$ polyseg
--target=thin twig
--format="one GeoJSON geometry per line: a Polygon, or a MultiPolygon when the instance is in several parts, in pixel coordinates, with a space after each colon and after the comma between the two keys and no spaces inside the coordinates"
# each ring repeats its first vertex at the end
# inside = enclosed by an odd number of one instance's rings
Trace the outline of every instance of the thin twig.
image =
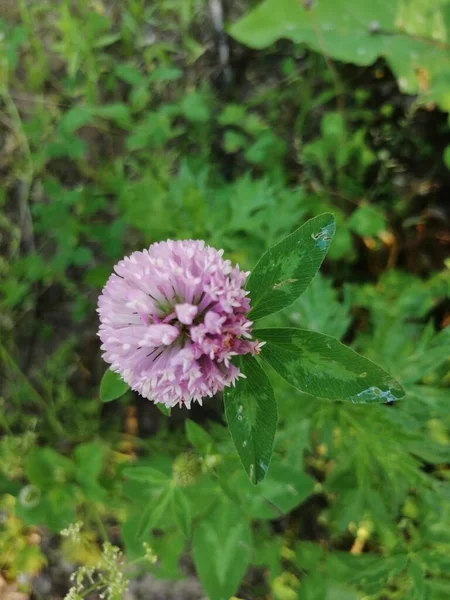
{"type": "Polygon", "coordinates": [[[224,82],[226,87],[230,85],[232,78],[232,74],[230,64],[230,50],[228,40],[224,28],[223,9],[221,0],[209,0],[209,4],[213,25],[216,32],[218,43],[218,55],[224,82]]]}

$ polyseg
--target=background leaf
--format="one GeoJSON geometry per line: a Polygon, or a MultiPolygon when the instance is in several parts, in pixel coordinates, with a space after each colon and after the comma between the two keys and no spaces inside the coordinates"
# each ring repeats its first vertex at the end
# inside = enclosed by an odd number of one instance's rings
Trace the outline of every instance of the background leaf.
{"type": "Polygon", "coordinates": [[[172,497],[172,507],[174,514],[175,520],[183,534],[186,538],[190,539],[192,514],[188,498],[186,496],[183,490],[179,488],[175,488],[172,497]]]}
{"type": "Polygon", "coordinates": [[[274,458],[267,476],[257,487],[251,485],[243,472],[237,473],[230,483],[233,488],[238,487],[243,497],[245,510],[252,518],[261,519],[274,519],[288,513],[307,499],[313,492],[315,481],[301,470],[295,467],[282,463],[278,458],[274,458]]]}
{"type": "Polygon", "coordinates": [[[175,489],[170,485],[166,485],[156,494],[142,511],[136,531],[137,538],[143,538],[147,536],[152,529],[158,527],[164,517],[165,513],[169,509],[172,498],[175,489]]]}
{"type": "Polygon", "coordinates": [[[212,451],[215,447],[215,443],[213,437],[202,427],[195,422],[189,419],[188,418],[185,422],[186,435],[190,443],[200,454],[204,455],[212,451]]]}
{"type": "Polygon", "coordinates": [[[195,527],[193,539],[193,552],[196,569],[203,586],[210,600],[228,600],[234,595],[245,572],[249,563],[251,551],[251,535],[248,522],[235,504],[224,498],[209,515],[195,527]]]}
{"type": "Polygon", "coordinates": [[[314,50],[323,53],[331,58],[360,65],[371,65],[378,57],[384,57],[399,80],[401,91],[411,94],[419,94],[419,100],[425,102],[432,99],[447,111],[450,107],[450,96],[448,92],[448,83],[450,76],[450,62],[446,43],[448,39],[448,3],[411,0],[395,0],[391,2],[360,2],[356,4],[351,0],[331,0],[312,4],[299,2],[295,0],[265,0],[230,28],[231,35],[241,42],[253,48],[266,48],[281,38],[287,38],[296,43],[304,43],[314,50]]]}
{"type": "Polygon", "coordinates": [[[169,476],[162,472],[158,470],[151,467],[143,466],[134,466],[123,470],[123,474],[128,478],[151,485],[166,485],[170,480],[169,476]]]}

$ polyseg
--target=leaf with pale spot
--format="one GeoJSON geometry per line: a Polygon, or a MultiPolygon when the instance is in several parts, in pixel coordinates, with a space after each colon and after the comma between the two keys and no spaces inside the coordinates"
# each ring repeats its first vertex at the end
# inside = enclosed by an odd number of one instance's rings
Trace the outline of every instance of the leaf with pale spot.
{"type": "Polygon", "coordinates": [[[269,328],[253,331],[256,338],[267,342],[262,348],[261,357],[269,364],[290,384],[302,391],[314,396],[357,403],[382,402],[397,400],[404,396],[404,391],[401,385],[380,367],[329,336],[308,330],[289,328],[269,328]]]}
{"type": "Polygon", "coordinates": [[[263,480],[267,472],[272,454],[273,443],[277,422],[277,407],[273,389],[268,378],[255,358],[249,355],[239,357],[239,365],[246,378],[240,378],[234,387],[226,388],[224,394],[225,412],[232,438],[243,465],[252,483],[256,484],[263,480]]]}
{"type": "Polygon", "coordinates": [[[333,215],[329,213],[325,213],[308,221],[298,229],[267,251],[261,258],[250,275],[246,286],[249,291],[252,309],[249,315],[250,320],[256,320],[281,310],[293,303],[306,289],[318,271],[328,250],[335,232],[335,221],[333,215]]]}

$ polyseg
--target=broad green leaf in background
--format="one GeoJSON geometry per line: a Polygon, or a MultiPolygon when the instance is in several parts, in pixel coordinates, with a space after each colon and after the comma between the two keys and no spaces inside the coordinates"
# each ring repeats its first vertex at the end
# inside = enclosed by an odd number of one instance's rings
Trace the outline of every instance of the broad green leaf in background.
{"type": "Polygon", "coordinates": [[[310,541],[303,541],[295,543],[295,563],[302,571],[311,572],[318,571],[319,563],[324,560],[326,556],[326,550],[320,545],[310,541]]]}
{"type": "Polygon", "coordinates": [[[92,108],[84,106],[75,106],[66,112],[61,119],[59,125],[60,131],[64,134],[69,135],[74,133],[82,127],[90,123],[93,115],[92,108]]]}
{"type": "Polygon", "coordinates": [[[286,514],[307,499],[313,492],[315,480],[298,468],[284,464],[274,458],[269,473],[263,482],[256,487],[251,485],[243,472],[238,472],[230,483],[232,487],[239,490],[239,494],[242,498],[246,513],[255,519],[274,519],[286,514]]]}
{"type": "Polygon", "coordinates": [[[15,515],[28,525],[44,525],[54,532],[58,532],[69,524],[75,521],[76,489],[70,485],[65,485],[41,493],[37,488],[31,503],[30,504],[21,492],[15,506],[15,515]]]}
{"type": "Polygon", "coordinates": [[[450,169],[450,145],[449,145],[445,148],[443,156],[444,160],[444,161],[447,167],[450,169]]]}
{"type": "Polygon", "coordinates": [[[100,386],[100,398],[102,402],[109,402],[118,398],[124,395],[128,391],[129,387],[121,378],[118,374],[108,369],[103,376],[100,386]]]}
{"type": "Polygon", "coordinates": [[[127,105],[120,103],[115,103],[117,104],[112,104],[100,106],[93,108],[92,111],[94,115],[116,123],[120,126],[128,129],[131,125],[130,111],[127,105]]]}
{"type": "Polygon", "coordinates": [[[106,491],[100,484],[98,479],[102,471],[105,457],[105,447],[97,442],[92,442],[81,444],[76,447],[73,453],[76,465],[76,478],[86,495],[90,498],[97,501],[102,501],[106,495],[106,491]]]}
{"type": "Polygon", "coordinates": [[[101,444],[97,442],[89,442],[77,446],[73,453],[77,470],[77,479],[89,479],[87,478],[97,479],[101,473],[105,455],[105,447],[101,444]]]}
{"type": "Polygon", "coordinates": [[[304,472],[290,466],[281,464],[273,464],[269,476],[261,485],[260,490],[265,499],[270,502],[278,508],[281,514],[286,514],[304,501],[312,494],[315,484],[315,480],[304,472]]]}
{"type": "Polygon", "coordinates": [[[293,325],[300,328],[311,329],[320,333],[325,332],[333,337],[340,339],[344,336],[351,322],[350,310],[351,304],[349,296],[344,290],[344,296],[343,301],[339,301],[338,290],[334,288],[332,279],[323,277],[319,272],[299,300],[294,303],[288,313],[289,318],[293,325]]]}
{"type": "Polygon", "coordinates": [[[202,427],[193,421],[188,418],[185,422],[186,435],[191,445],[202,455],[208,454],[215,446],[214,440],[210,434],[202,427]]]}
{"type": "Polygon", "coordinates": [[[172,485],[168,484],[160,490],[159,494],[153,497],[143,510],[141,517],[139,521],[136,534],[138,538],[143,538],[153,529],[157,527],[161,522],[166,511],[169,510],[170,505],[174,491],[174,487],[172,485]]]}
{"type": "Polygon", "coordinates": [[[277,422],[277,406],[273,390],[268,378],[254,357],[248,355],[240,356],[240,367],[246,377],[238,380],[235,387],[229,387],[225,389],[224,394],[225,412],[230,432],[235,446],[244,467],[252,483],[256,484],[263,480],[269,468],[277,422]]]}
{"type": "Polygon", "coordinates": [[[361,594],[333,580],[333,576],[331,571],[330,576],[320,572],[316,572],[302,578],[300,588],[300,592],[299,597],[303,600],[361,600],[361,594]]]}
{"type": "Polygon", "coordinates": [[[221,501],[211,513],[200,521],[194,530],[193,541],[193,552],[196,569],[201,582],[210,600],[229,600],[235,593],[247,569],[250,559],[252,542],[249,523],[237,506],[224,496],[221,501]]]}
{"type": "Polygon", "coordinates": [[[151,467],[143,466],[136,466],[128,468],[123,471],[124,476],[137,481],[157,486],[162,485],[166,485],[170,481],[170,477],[166,474],[158,470],[151,467]]]}
{"type": "Polygon", "coordinates": [[[258,329],[254,333],[256,338],[268,342],[262,347],[261,356],[289,383],[302,391],[314,396],[357,403],[394,401],[404,396],[404,391],[401,385],[380,367],[342,344],[334,338],[313,331],[285,328],[258,329]]]}
{"type": "Polygon", "coordinates": [[[201,123],[207,121],[210,114],[210,110],[206,99],[204,95],[198,92],[194,92],[187,95],[185,95],[181,103],[181,109],[186,118],[194,122],[201,123]]]}
{"type": "Polygon", "coordinates": [[[31,483],[41,489],[49,489],[64,483],[72,479],[75,472],[75,465],[71,460],[49,447],[40,448],[36,446],[28,455],[25,462],[25,473],[31,483]]]}
{"type": "Polygon", "coordinates": [[[402,92],[419,95],[419,101],[424,102],[432,101],[438,103],[443,110],[450,110],[450,96],[448,83],[450,79],[450,54],[448,48],[450,37],[448,22],[448,3],[437,1],[424,2],[418,7],[415,0],[394,0],[390,2],[372,2],[368,0],[328,0],[312,3],[295,0],[265,0],[253,10],[232,26],[230,30],[232,37],[253,48],[265,48],[281,38],[286,38],[298,43],[304,43],[314,50],[328,57],[362,66],[372,64],[380,57],[384,57],[397,78],[402,92]]]}
{"type": "Polygon", "coordinates": [[[251,273],[247,283],[247,289],[250,295],[252,309],[249,316],[254,320],[279,311],[293,303],[306,289],[320,267],[335,233],[335,221],[333,215],[328,212],[311,219],[291,234],[267,251],[261,258],[251,273]]]}
{"type": "Polygon", "coordinates": [[[361,204],[352,214],[349,220],[348,224],[351,230],[362,236],[376,236],[387,228],[386,218],[382,210],[378,207],[367,204],[361,204]]]}
{"type": "Polygon", "coordinates": [[[191,507],[184,491],[178,487],[173,490],[172,501],[172,508],[174,515],[175,521],[185,537],[190,538],[192,516],[191,507]]]}
{"type": "Polygon", "coordinates": [[[371,555],[364,556],[365,564],[360,565],[357,561],[351,570],[348,570],[347,579],[348,583],[353,584],[364,582],[364,589],[371,594],[376,594],[386,583],[389,578],[394,576],[399,573],[407,566],[408,558],[407,554],[398,554],[381,558],[375,557],[370,561],[371,555]]]}
{"type": "Polygon", "coordinates": [[[145,561],[145,568],[159,579],[179,579],[183,576],[179,569],[180,564],[181,554],[185,552],[186,540],[175,527],[168,532],[164,531],[162,535],[160,530],[154,534],[150,534],[143,540],[139,538],[136,533],[140,519],[140,513],[138,511],[129,515],[121,526],[120,535],[125,547],[126,555],[127,559],[131,562],[137,560],[142,561],[145,551],[143,545],[143,541],[147,542],[158,559],[156,563],[145,561]]]}

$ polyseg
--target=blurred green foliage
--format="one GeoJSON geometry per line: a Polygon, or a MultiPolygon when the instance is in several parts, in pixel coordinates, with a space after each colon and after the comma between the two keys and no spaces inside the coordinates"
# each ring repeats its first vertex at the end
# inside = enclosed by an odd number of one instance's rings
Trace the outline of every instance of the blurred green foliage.
{"type": "MultiPolygon", "coordinates": [[[[179,579],[194,569],[211,600],[264,597],[310,600],[445,600],[450,596],[449,377],[449,263],[445,261],[449,129],[444,111],[449,109],[448,2],[299,2],[267,0],[242,20],[251,3],[238,2],[228,15],[231,35],[260,51],[256,52],[229,37],[230,63],[221,64],[208,3],[204,0],[34,2],[5,0],[0,19],[0,175],[0,406],[0,494],[5,527],[0,531],[0,570],[7,579],[37,572],[43,568],[45,547],[29,540],[38,525],[44,539],[58,540],[55,534],[77,520],[83,521],[84,549],[64,556],[89,564],[106,534],[122,547],[129,562],[145,557],[145,541],[159,560],[138,562],[133,576],[147,570],[162,579],[179,579]],[[279,401],[280,422],[271,469],[263,485],[252,487],[240,465],[225,427],[222,403],[213,401],[188,415],[176,409],[170,418],[130,393],[116,403],[100,404],[99,385],[103,369],[97,337],[96,298],[115,262],[128,252],[165,238],[202,238],[248,269],[266,248],[298,227],[307,218],[326,211],[335,213],[338,230],[322,273],[292,308],[265,320],[267,325],[305,327],[338,337],[389,370],[405,387],[408,395],[395,406],[344,406],[297,393],[271,372],[279,401]]],[[[62,597],[68,589],[53,589],[54,597],[62,597]]]]}

